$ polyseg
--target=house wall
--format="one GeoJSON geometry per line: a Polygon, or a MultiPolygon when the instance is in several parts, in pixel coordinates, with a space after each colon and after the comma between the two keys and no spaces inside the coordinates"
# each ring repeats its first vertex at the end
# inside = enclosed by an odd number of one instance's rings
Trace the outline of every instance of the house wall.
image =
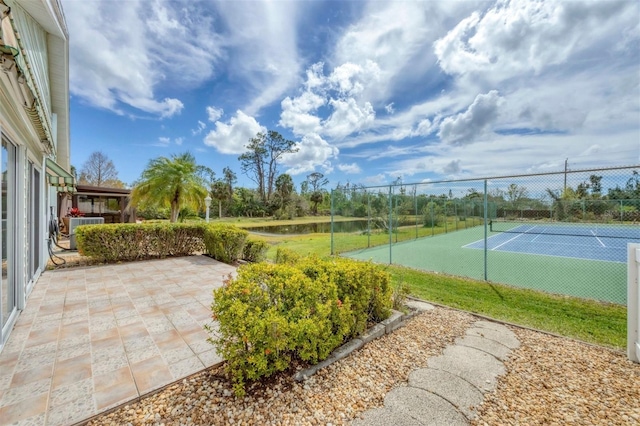
{"type": "Polygon", "coordinates": [[[12,61],[0,62],[0,132],[4,143],[17,147],[10,167],[16,171],[16,180],[10,183],[13,196],[8,201],[12,215],[11,229],[1,235],[3,251],[2,257],[10,262],[11,276],[1,278],[11,286],[12,292],[6,292],[7,285],[0,286],[4,324],[0,324],[0,352],[8,338],[13,324],[28,301],[28,295],[45,267],[47,259],[47,229],[49,206],[56,206],[58,192],[48,184],[45,159],[50,158],[68,170],[69,166],[68,55],[68,40],[66,36],[66,26],[58,9],[59,5],[55,0],[0,0],[0,6],[5,5],[11,8],[10,16],[11,26],[2,25],[5,43],[11,39],[19,45],[19,55],[14,58],[19,67],[21,81],[17,86],[15,76],[3,70],[3,64],[10,66],[12,61]],[[34,100],[38,110],[38,119],[35,123],[28,110],[30,101],[34,100]],[[7,314],[7,297],[13,298],[17,309],[7,314]],[[12,37],[6,34],[7,28],[13,29],[19,35],[12,37]],[[26,84],[29,91],[25,96],[20,84],[26,84]]]}

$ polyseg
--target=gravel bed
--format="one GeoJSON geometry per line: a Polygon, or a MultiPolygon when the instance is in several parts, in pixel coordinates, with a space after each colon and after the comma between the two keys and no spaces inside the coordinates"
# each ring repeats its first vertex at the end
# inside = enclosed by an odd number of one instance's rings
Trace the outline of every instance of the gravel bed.
{"type": "Polygon", "coordinates": [[[500,378],[495,392],[485,395],[485,400],[478,410],[480,416],[471,424],[478,425],[640,425],[640,365],[630,362],[624,354],[570,340],[518,328],[512,328],[521,342],[521,347],[513,352],[505,364],[508,373],[500,378]]]}
{"type": "MultiPolygon", "coordinates": [[[[406,384],[408,374],[415,369],[425,367],[429,357],[438,355],[470,326],[477,319],[471,315],[443,308],[437,308],[416,316],[403,327],[370,343],[350,356],[322,370],[303,383],[294,382],[291,373],[276,376],[267,383],[250,389],[246,398],[235,398],[221,368],[213,368],[184,380],[138,402],[92,420],[88,425],[224,425],[228,424],[259,425],[338,425],[347,424],[368,409],[382,406],[384,395],[394,387],[406,384]]],[[[542,333],[512,327],[522,346],[513,352],[505,363],[508,373],[499,378],[496,390],[487,394],[472,425],[605,425],[640,424],[640,366],[627,360],[624,354],[542,333]]]]}
{"type": "Polygon", "coordinates": [[[92,420],[89,424],[93,426],[102,425],[220,425],[233,424],[256,425],[270,424],[279,425],[334,425],[347,424],[365,410],[382,405],[385,394],[393,388],[407,381],[409,373],[415,369],[426,366],[428,358],[439,354],[468,328],[475,319],[470,315],[441,308],[436,309],[421,314],[408,321],[407,325],[370,343],[350,356],[320,371],[305,382],[299,383],[292,380],[292,373],[280,375],[265,385],[249,391],[247,397],[238,400],[232,395],[230,383],[225,379],[221,368],[213,368],[183,381],[138,402],[92,420]]]}

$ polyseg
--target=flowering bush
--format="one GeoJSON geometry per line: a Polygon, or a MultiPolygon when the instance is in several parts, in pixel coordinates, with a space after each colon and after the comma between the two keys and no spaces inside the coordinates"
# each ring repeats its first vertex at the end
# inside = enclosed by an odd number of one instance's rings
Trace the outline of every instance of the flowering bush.
{"type": "Polygon", "coordinates": [[[85,215],[76,207],[69,209],[68,216],[71,217],[82,217],[85,215]]]}

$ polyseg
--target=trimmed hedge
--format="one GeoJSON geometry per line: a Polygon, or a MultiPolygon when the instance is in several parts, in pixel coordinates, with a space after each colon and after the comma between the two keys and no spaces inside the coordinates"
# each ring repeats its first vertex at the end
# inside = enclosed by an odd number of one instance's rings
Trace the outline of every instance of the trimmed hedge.
{"type": "MultiPolygon", "coordinates": [[[[232,225],[220,224],[192,223],[147,223],[139,224],[119,223],[121,224],[91,225],[80,226],[75,229],[79,253],[103,262],[131,261],[191,255],[205,251],[215,259],[227,263],[234,263],[242,254],[248,233],[232,225]]],[[[252,254],[259,257],[259,250],[257,246],[252,254]]]]}
{"type": "Polygon", "coordinates": [[[243,249],[242,257],[245,261],[252,262],[260,262],[266,259],[266,255],[269,245],[266,241],[262,240],[247,240],[243,249]]]}
{"type": "Polygon", "coordinates": [[[328,357],[331,352],[346,340],[364,331],[368,321],[381,320],[390,315],[391,301],[390,275],[371,263],[362,263],[350,260],[324,260],[313,257],[304,259],[298,264],[275,264],[262,263],[246,265],[239,268],[237,278],[227,280],[224,286],[214,291],[214,301],[212,305],[213,319],[219,321],[219,328],[210,341],[227,361],[226,367],[233,380],[236,395],[243,396],[246,382],[258,379],[286,369],[294,359],[315,363],[328,357]]]}
{"type": "Polygon", "coordinates": [[[205,225],[199,224],[187,224],[163,223],[139,224],[119,223],[121,224],[87,225],[77,227],[75,232],[78,246],[80,253],[104,262],[130,261],[190,255],[204,250],[203,238],[205,225]]]}
{"type": "Polygon", "coordinates": [[[215,259],[225,263],[232,263],[238,260],[241,256],[248,235],[248,231],[239,228],[233,225],[219,224],[206,226],[204,234],[204,244],[207,252],[215,259]]]}

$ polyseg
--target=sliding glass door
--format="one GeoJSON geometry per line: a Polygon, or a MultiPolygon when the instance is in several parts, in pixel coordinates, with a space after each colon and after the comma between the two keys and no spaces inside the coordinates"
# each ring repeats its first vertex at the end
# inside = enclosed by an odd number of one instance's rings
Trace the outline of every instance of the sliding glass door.
{"type": "Polygon", "coordinates": [[[0,256],[2,260],[2,272],[0,280],[0,298],[1,302],[0,309],[0,344],[4,342],[17,312],[17,276],[15,268],[16,262],[15,256],[16,252],[16,242],[15,238],[16,224],[16,176],[16,147],[5,139],[2,139],[2,147],[0,151],[0,162],[1,170],[0,181],[1,187],[0,216],[2,244],[0,250],[0,256]]]}
{"type": "Polygon", "coordinates": [[[27,233],[28,242],[27,265],[28,278],[27,291],[27,296],[30,292],[32,287],[40,272],[41,246],[43,239],[41,230],[40,211],[40,172],[30,160],[27,187],[29,190],[28,206],[27,221],[27,233]]]}

